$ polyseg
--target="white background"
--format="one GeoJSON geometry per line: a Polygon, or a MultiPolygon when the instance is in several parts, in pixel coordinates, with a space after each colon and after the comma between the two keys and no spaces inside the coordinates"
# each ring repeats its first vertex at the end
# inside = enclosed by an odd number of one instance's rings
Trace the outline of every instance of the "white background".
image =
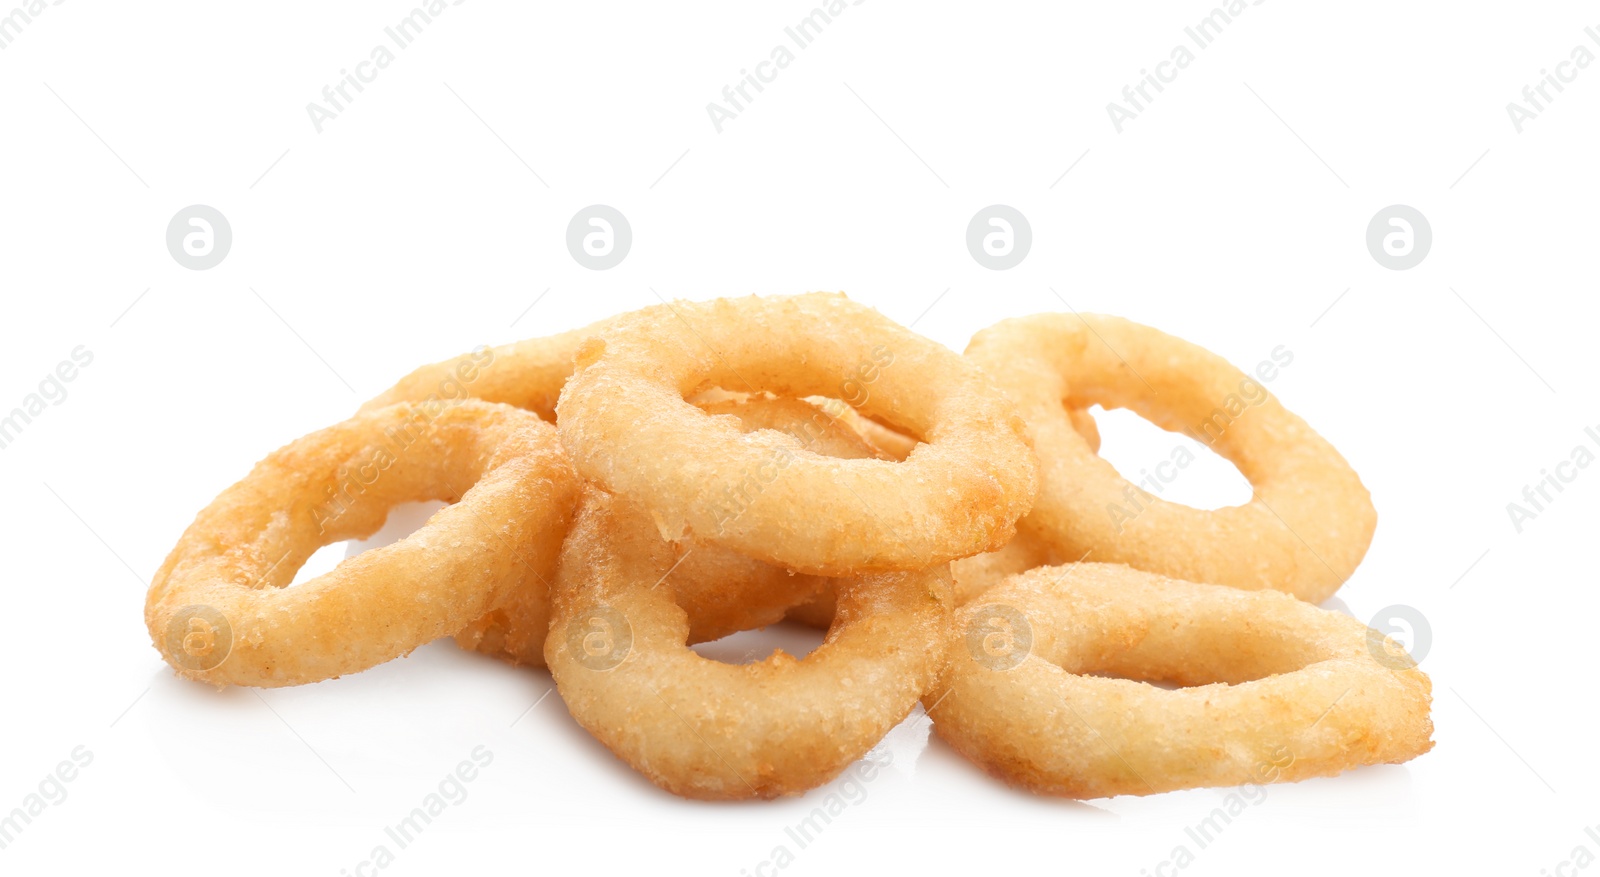
{"type": "MultiPolygon", "coordinates": [[[[382,873],[442,871],[752,874],[826,790],[776,803],[700,805],[659,792],[586,736],[551,695],[549,677],[460,653],[447,641],[355,677],[290,690],[214,690],[176,680],[149,644],[141,613],[147,579],[195,513],[269,450],[341,418],[417,364],[671,298],[842,289],[955,349],[1000,317],[1064,308],[1121,314],[1199,342],[1248,369],[1280,343],[1296,356],[1271,389],[1339,447],[1370,485],[1381,520],[1368,560],[1337,599],[1363,621],[1398,603],[1429,619],[1437,749],[1410,764],[1276,787],[1203,851],[1183,835],[1221,800],[1217,790],[1081,803],[1036,798],[994,783],[941,744],[886,772],[785,871],[1157,874],[1180,842],[1196,854],[1186,873],[1560,873],[1600,818],[1592,728],[1600,468],[1590,468],[1519,535],[1505,508],[1600,424],[1594,264],[1600,64],[1587,69],[1519,135],[1504,108],[1600,25],[1592,4],[1263,4],[1249,8],[1119,135],[1104,107],[1177,44],[1210,3],[852,5],[720,134],[705,109],[812,7],[806,2],[539,6],[477,0],[449,8],[319,135],[305,109],[411,8],[406,4],[70,3],[48,7],[0,53],[0,412],[20,403],[79,344],[94,360],[0,457],[6,578],[0,812],[16,806],[79,744],[94,760],[0,855],[0,872],[30,874],[133,864],[182,872],[351,874],[395,824],[480,744],[495,758],[454,805],[382,873]],[[578,208],[614,205],[632,222],[634,249],[614,270],[588,271],[567,255],[563,231],[578,208]],[[218,268],[190,272],[167,255],[164,229],[178,209],[200,202],[229,217],[236,242],[218,268]],[[1380,268],[1363,243],[1368,219],[1394,202],[1415,206],[1432,221],[1433,251],[1409,271],[1380,268]],[[968,219],[999,202],[1031,220],[1033,251],[1007,272],[980,268],[963,243],[968,219]]],[[[1105,453],[1127,473],[1165,458],[1175,439],[1126,416],[1109,416],[1105,453]]],[[[1249,495],[1231,467],[1210,461],[1177,484],[1182,499],[1217,506],[1249,495]]]]}

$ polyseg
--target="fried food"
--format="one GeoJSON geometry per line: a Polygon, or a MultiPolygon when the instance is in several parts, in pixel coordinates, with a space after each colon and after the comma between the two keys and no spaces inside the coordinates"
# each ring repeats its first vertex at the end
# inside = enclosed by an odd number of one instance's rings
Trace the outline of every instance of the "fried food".
{"type": "Polygon", "coordinates": [[[267,457],[199,514],[157,572],[147,596],[145,619],[155,646],[181,676],[210,683],[271,687],[309,683],[358,671],[409,653],[426,642],[455,633],[519,585],[554,578],[561,541],[576,503],[578,483],[552,427],[527,412],[499,404],[467,401],[446,404],[396,403],[301,438],[267,457]],[[317,548],[337,541],[368,536],[379,529],[394,504],[431,500],[452,502],[406,540],[347,559],[332,571],[290,588],[295,573],[317,548]]]}
{"type": "Polygon", "coordinates": [[[1036,462],[1014,410],[981,373],[957,355],[838,295],[811,295],[675,303],[637,311],[579,346],[576,370],[556,408],[562,439],[580,475],[650,508],[665,537],[714,543],[801,572],[828,575],[923,568],[1000,547],[1012,538],[1016,519],[1031,508],[1036,462]],[[904,462],[832,459],[809,452],[804,442],[768,430],[747,434],[694,408],[683,398],[708,386],[736,387],[791,397],[819,395],[835,398],[924,440],[904,462]]]}
{"type": "Polygon", "coordinates": [[[646,512],[617,497],[592,489],[586,495],[563,552],[545,658],[572,716],[618,756],[662,788],[686,797],[711,800],[765,798],[801,793],[831,780],[906,717],[936,672],[949,619],[950,579],[942,566],[928,571],[868,575],[839,581],[838,617],[822,645],[801,661],[779,650],[759,663],[735,666],[702,658],[686,647],[690,622],[670,589],[654,586],[676,558],[646,512]]]}
{"type": "Polygon", "coordinates": [[[1335,774],[1360,765],[1404,762],[1431,749],[1430,681],[1407,657],[1372,648],[1372,632],[1356,620],[1271,591],[1249,591],[1179,581],[1117,565],[1086,563],[1040,568],[1011,578],[958,611],[945,670],[924,699],[939,736],[996,777],[1038,793],[1082,798],[1147,794],[1196,787],[1287,781],[1335,774]],[[1165,681],[1187,687],[1165,691],[1148,681],[1165,681]]]}
{"type": "Polygon", "coordinates": [[[1041,461],[1041,489],[1033,511],[1019,526],[1041,537],[1060,558],[1122,563],[1172,577],[1249,589],[1275,588],[1318,603],[1338,589],[1365,556],[1377,519],[1367,490],[1345,459],[1304,421],[1284,408],[1257,380],[1197,345],[1121,318],[1098,315],[1042,314],[1004,321],[976,334],[965,355],[990,374],[1022,410],[1041,461]],[[1070,409],[1093,405],[1129,408],[1162,428],[1194,437],[1236,465],[1255,490],[1250,503],[1207,511],[1162,500],[1124,479],[1074,428],[1062,402],[1070,409]]]}
{"type": "Polygon", "coordinates": [[[348,420],[277,450],[197,516],[154,578],[144,616],[155,646],[182,676],[219,685],[291,686],[362,670],[440,637],[518,665],[548,666],[571,715],[615,754],[665,790],[699,800],[761,799],[800,794],[836,778],[922,702],[942,738],[993,775],[1040,794],[1092,797],[1327,776],[1358,765],[1403,762],[1431,748],[1430,681],[1397,643],[1349,618],[1308,605],[1331,594],[1363,559],[1376,522],[1368,493],[1342,456],[1254,379],[1195,345],[1116,317],[1047,314],[1005,321],[977,334],[962,357],[841,296],[818,294],[663,304],[552,336],[478,350],[414,370],[348,420]],[[1122,407],[1203,442],[1239,467],[1256,492],[1246,505],[1209,512],[1160,501],[1101,460],[1093,406],[1122,407]],[[688,647],[790,618],[827,629],[823,644],[802,660],[778,650],[760,662],[734,666],[704,658],[688,647]],[[294,573],[320,546],[377,532],[393,505],[424,499],[450,502],[406,540],[350,558],[329,573],[291,587],[294,573]]]}

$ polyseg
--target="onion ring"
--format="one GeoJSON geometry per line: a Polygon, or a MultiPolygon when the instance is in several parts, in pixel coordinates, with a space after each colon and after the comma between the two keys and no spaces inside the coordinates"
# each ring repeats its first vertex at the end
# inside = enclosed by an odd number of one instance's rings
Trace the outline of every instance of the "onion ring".
{"type": "MultiPolygon", "coordinates": [[[[832,593],[832,580],[794,573],[717,546],[676,543],[669,546],[676,556],[663,580],[690,621],[688,643],[710,642],[738,631],[767,626],[782,619],[786,610],[804,602],[825,587],[832,593]]],[[[698,395],[693,403],[712,416],[734,416],[741,430],[772,429],[799,439],[811,451],[843,459],[873,459],[878,452],[862,438],[807,403],[797,400],[712,391],[698,395]]],[[[544,580],[529,579],[506,596],[500,605],[456,635],[460,647],[489,654],[513,664],[545,667],[544,650],[551,610],[549,590],[544,580]]]]}
{"type": "Polygon", "coordinates": [[[717,544],[801,572],[830,575],[920,568],[1004,546],[1032,503],[1037,465],[1018,416],[984,376],[961,358],[840,295],[810,295],[669,304],[639,311],[579,346],[577,371],[562,392],[557,408],[559,430],[580,475],[649,507],[666,535],[717,544]],[[709,418],[683,398],[707,386],[738,385],[791,397],[829,395],[926,440],[903,462],[831,459],[804,452],[792,438],[764,431],[748,434],[709,418]]]}
{"type": "Polygon", "coordinates": [[[618,756],[661,787],[681,796],[711,800],[766,798],[799,793],[831,780],[869,749],[909,713],[937,669],[949,619],[950,580],[942,568],[923,572],[876,574],[841,581],[838,618],[822,645],[801,661],[779,650],[760,663],[735,666],[702,658],[685,646],[690,623],[669,589],[654,587],[674,558],[646,513],[620,498],[593,489],[587,493],[566,544],[554,595],[554,617],[545,649],[549,667],[572,716],[618,756]]]}
{"type": "Polygon", "coordinates": [[[1012,578],[960,610],[948,646],[949,664],[924,699],[940,736],[986,771],[1010,783],[1039,793],[1085,798],[1329,776],[1358,765],[1404,762],[1431,749],[1430,682],[1411,660],[1374,649],[1373,632],[1355,620],[1272,591],[1248,591],[1172,580],[1116,564],[1073,564],[1037,569],[1012,578]],[[1133,680],[1165,680],[1192,687],[1169,691],[1133,680]]]}
{"type": "Polygon", "coordinates": [[[430,405],[403,403],[371,412],[304,437],[271,454],[197,516],[159,570],[148,591],[145,618],[155,646],[182,677],[213,683],[271,687],[308,683],[358,671],[406,654],[432,639],[453,634],[488,610],[506,592],[528,581],[553,578],[561,540],[577,500],[578,484],[552,426],[509,406],[465,401],[430,405]],[[321,546],[349,538],[364,538],[382,527],[389,508],[403,501],[454,501],[433,516],[425,527],[403,541],[350,558],[322,576],[287,589],[297,569],[321,546]]]}
{"type": "Polygon", "coordinates": [[[1123,319],[1097,315],[1044,314],[1001,322],[976,334],[965,354],[994,377],[1022,410],[1041,460],[1041,489],[1034,510],[1019,526],[1042,537],[1061,558],[1124,563],[1168,576],[1247,589],[1276,588],[1315,603],[1328,598],[1358,566],[1372,538],[1377,518],[1367,491],[1344,458],[1302,420],[1287,410],[1259,383],[1219,357],[1191,343],[1123,319]],[[1129,408],[1162,428],[1198,438],[1236,465],[1255,490],[1253,500],[1240,506],[1205,511],[1161,500],[1127,481],[1073,429],[1062,404],[1129,408]]]}

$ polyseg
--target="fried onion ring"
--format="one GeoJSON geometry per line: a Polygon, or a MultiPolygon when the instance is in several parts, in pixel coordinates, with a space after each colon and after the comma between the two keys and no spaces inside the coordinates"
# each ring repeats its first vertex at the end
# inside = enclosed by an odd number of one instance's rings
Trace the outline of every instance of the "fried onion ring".
{"type": "Polygon", "coordinates": [[[957,612],[946,670],[924,699],[940,736],[992,775],[1038,793],[1086,798],[1330,776],[1359,765],[1404,762],[1431,749],[1430,680],[1407,658],[1373,648],[1373,632],[1352,618],[1270,591],[1249,591],[1178,581],[1116,565],[1089,563],[1040,568],[1009,579],[957,612]],[[1134,680],[1163,680],[1190,687],[1169,691],[1134,680]]]}
{"type": "Polygon", "coordinates": [[[403,403],[370,412],[302,438],[271,454],[197,516],[152,580],[144,615],[155,646],[181,676],[211,683],[270,687],[309,683],[358,671],[403,655],[436,638],[454,634],[511,590],[529,581],[553,579],[561,541],[577,499],[578,483],[550,425],[527,412],[503,405],[467,401],[432,405],[403,403]],[[428,500],[454,502],[403,541],[350,558],[323,575],[289,588],[296,570],[323,544],[372,535],[397,503],[428,500]]]}
{"type": "Polygon", "coordinates": [[[1368,492],[1342,455],[1302,420],[1283,407],[1262,385],[1221,358],[1193,344],[1127,320],[1100,315],[1042,314],[1002,322],[975,335],[965,354],[994,378],[1022,410],[1041,460],[1041,488],[1034,510],[1019,526],[1042,537],[1061,558],[1117,562],[1169,576],[1248,589],[1272,588],[1318,603],[1330,596],[1358,566],[1371,540],[1377,519],[1368,492]],[[1092,405],[1129,408],[1162,428],[1196,438],[1236,465],[1255,490],[1251,502],[1238,506],[1206,511],[1159,499],[1124,479],[1073,427],[1062,402],[1070,409],[1092,405]]]}
{"type": "Polygon", "coordinates": [[[799,793],[829,781],[866,752],[907,715],[936,672],[949,619],[950,580],[943,568],[922,572],[876,574],[840,581],[838,618],[818,649],[800,661],[779,650],[760,663],[734,666],[703,658],[686,647],[690,622],[669,589],[655,586],[675,558],[647,514],[620,498],[593,489],[587,493],[566,544],[554,596],[554,617],[545,648],[549,667],[572,716],[618,756],[662,788],[685,797],[712,800],[766,798],[799,793]]]}
{"type": "MultiPolygon", "coordinates": [[[[831,595],[832,580],[791,572],[717,546],[674,543],[668,546],[676,558],[661,583],[671,588],[690,625],[688,643],[714,641],[735,632],[767,626],[782,619],[785,611],[806,601],[826,587],[831,595]]],[[[842,459],[875,459],[877,450],[849,429],[828,419],[806,401],[713,391],[698,395],[692,402],[709,414],[733,416],[742,430],[772,429],[802,440],[811,451],[842,459]]],[[[529,579],[511,592],[495,609],[456,635],[459,646],[492,655],[510,663],[545,667],[544,644],[549,629],[550,597],[545,580],[529,579]]]]}
{"type": "Polygon", "coordinates": [[[960,357],[840,295],[811,295],[677,303],[640,310],[579,346],[576,371],[557,402],[558,427],[579,474],[647,506],[668,538],[692,537],[802,572],[829,575],[921,568],[1000,547],[1009,541],[1036,488],[1036,461],[1024,437],[1024,424],[987,378],[960,357]],[[925,440],[904,462],[830,459],[808,452],[793,438],[764,431],[748,434],[708,417],[683,399],[707,386],[734,386],[792,397],[828,395],[925,440]]]}

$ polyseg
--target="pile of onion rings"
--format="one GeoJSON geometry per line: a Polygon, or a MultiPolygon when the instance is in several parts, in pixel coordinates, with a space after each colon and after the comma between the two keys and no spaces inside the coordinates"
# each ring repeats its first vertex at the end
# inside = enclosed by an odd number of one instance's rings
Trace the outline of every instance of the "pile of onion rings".
{"type": "Polygon", "coordinates": [[[417,369],[344,421],[276,450],[198,515],[152,580],[144,615],[154,646],[182,677],[218,685],[289,686],[355,673],[449,635],[462,647],[549,674],[576,722],[659,787],[696,800],[756,799],[801,794],[836,778],[922,703],[939,738],[989,773],[1038,794],[1093,798],[1331,775],[1359,765],[1403,762],[1431,749],[1430,682],[1397,644],[1345,615],[1318,607],[1361,563],[1377,522],[1366,487],[1334,448],[1245,374],[1197,345],[1115,317],[1046,313],[982,329],[961,356],[836,293],[665,303],[549,337],[487,348],[417,369]],[[1203,512],[1141,495],[1140,514],[1119,520],[1105,509],[1137,489],[1101,457],[1092,406],[1127,407],[1172,432],[1208,423],[1209,446],[1239,467],[1256,491],[1245,506],[1203,512]],[[296,572],[319,546],[374,534],[398,503],[447,502],[417,533],[290,588],[296,572]],[[822,645],[801,659],[779,650],[757,663],[726,665],[688,647],[789,619],[827,629],[822,645]]]}

